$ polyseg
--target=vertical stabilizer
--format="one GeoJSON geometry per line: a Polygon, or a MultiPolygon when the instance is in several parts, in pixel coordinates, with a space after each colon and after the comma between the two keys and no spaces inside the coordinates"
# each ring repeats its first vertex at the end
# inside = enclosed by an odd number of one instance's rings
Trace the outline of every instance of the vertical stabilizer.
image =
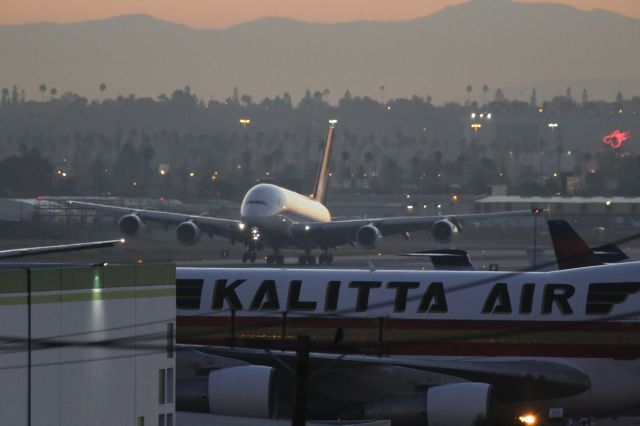
{"type": "Polygon", "coordinates": [[[552,240],[558,266],[560,270],[591,266],[602,265],[603,263],[587,245],[584,241],[575,231],[570,224],[563,220],[549,220],[548,223],[550,234],[552,240]]]}
{"type": "Polygon", "coordinates": [[[316,179],[314,189],[310,197],[323,204],[325,203],[326,195],[326,190],[328,182],[328,169],[329,161],[332,149],[335,126],[335,120],[331,120],[329,128],[322,158],[316,179]]]}

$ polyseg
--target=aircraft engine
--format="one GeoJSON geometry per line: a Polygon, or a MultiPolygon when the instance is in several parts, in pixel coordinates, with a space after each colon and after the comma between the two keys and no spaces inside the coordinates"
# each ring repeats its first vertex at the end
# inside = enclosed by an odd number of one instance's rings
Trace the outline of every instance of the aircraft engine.
{"type": "Polygon", "coordinates": [[[209,412],[214,414],[234,416],[243,416],[263,418],[270,418],[273,411],[274,391],[274,368],[256,365],[243,366],[224,368],[209,372],[208,387],[209,412]]]}
{"type": "Polygon", "coordinates": [[[379,230],[374,225],[368,224],[360,227],[356,232],[355,240],[356,244],[360,247],[369,249],[374,248],[379,244],[382,239],[382,235],[379,230]]]}
{"type": "Polygon", "coordinates": [[[119,227],[121,231],[124,235],[132,237],[141,235],[140,234],[144,231],[145,227],[143,222],[140,217],[135,214],[129,214],[120,218],[119,223],[119,227]]]}
{"type": "Polygon", "coordinates": [[[393,424],[403,426],[414,425],[447,426],[472,425],[478,417],[487,417],[489,409],[490,394],[491,386],[484,383],[474,383],[469,382],[435,386],[428,389],[427,393],[414,396],[388,399],[369,404],[365,408],[365,419],[391,419],[393,424]]]}
{"type": "Polygon", "coordinates": [[[453,223],[447,219],[442,220],[438,221],[433,224],[431,230],[434,239],[440,243],[447,243],[453,240],[457,235],[460,231],[459,226],[453,223]]]}
{"type": "Polygon", "coordinates": [[[199,240],[201,233],[200,229],[197,224],[191,221],[187,221],[180,224],[176,229],[176,236],[179,242],[185,245],[191,245],[195,243],[199,240]]]}

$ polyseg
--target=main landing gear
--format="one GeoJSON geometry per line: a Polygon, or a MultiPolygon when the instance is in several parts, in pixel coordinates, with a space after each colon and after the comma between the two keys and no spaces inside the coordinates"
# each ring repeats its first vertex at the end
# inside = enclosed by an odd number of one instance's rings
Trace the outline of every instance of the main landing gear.
{"type": "Polygon", "coordinates": [[[283,265],[284,263],[284,255],[278,252],[273,253],[275,254],[267,255],[266,258],[266,263],[270,265],[274,264],[279,265],[283,265]]]}
{"type": "MultiPolygon", "coordinates": [[[[305,255],[299,256],[298,261],[299,265],[309,265],[311,266],[316,265],[316,257],[310,254],[310,252],[306,251],[305,255]]],[[[333,260],[333,255],[327,252],[324,252],[318,256],[317,261],[318,265],[322,266],[323,265],[330,265],[333,260]]]]}
{"type": "Polygon", "coordinates": [[[250,250],[248,250],[243,253],[242,260],[243,264],[248,262],[253,263],[257,260],[257,255],[256,251],[250,250]]]}

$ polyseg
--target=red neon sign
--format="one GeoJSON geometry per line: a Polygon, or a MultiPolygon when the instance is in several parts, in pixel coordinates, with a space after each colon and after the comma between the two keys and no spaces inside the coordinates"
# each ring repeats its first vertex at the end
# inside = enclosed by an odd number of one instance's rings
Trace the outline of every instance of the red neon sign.
{"type": "Polygon", "coordinates": [[[620,148],[623,142],[629,138],[629,132],[623,132],[617,129],[610,134],[605,136],[602,141],[606,144],[611,146],[611,148],[616,149],[620,148]]]}

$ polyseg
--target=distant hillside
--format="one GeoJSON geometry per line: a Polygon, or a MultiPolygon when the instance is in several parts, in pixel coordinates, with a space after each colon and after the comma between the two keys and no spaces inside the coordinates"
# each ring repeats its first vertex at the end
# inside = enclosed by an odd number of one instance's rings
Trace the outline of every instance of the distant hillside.
{"type": "Polygon", "coordinates": [[[307,90],[331,90],[330,101],[335,102],[348,88],[354,94],[365,94],[379,98],[381,85],[385,86],[385,98],[432,94],[436,102],[466,99],[466,85],[473,85],[472,98],[481,101],[484,97],[480,89],[485,82],[490,88],[489,99],[497,87],[503,87],[508,97],[528,98],[532,87],[538,88],[539,99],[562,93],[571,84],[575,98],[587,87],[591,98],[613,99],[619,89],[627,96],[640,94],[640,21],[603,11],[585,12],[561,5],[516,3],[506,0],[475,0],[414,21],[379,23],[310,24],[279,18],[264,19],[223,30],[197,30],[139,15],[75,24],[36,24],[0,27],[0,88],[15,84],[26,89],[30,97],[39,98],[37,88],[40,83],[57,88],[59,93],[70,90],[91,98],[98,98],[100,82],[107,83],[106,96],[134,94],[154,97],[188,85],[205,100],[213,96],[219,99],[229,96],[235,86],[257,99],[288,91],[296,100],[307,90]]]}

